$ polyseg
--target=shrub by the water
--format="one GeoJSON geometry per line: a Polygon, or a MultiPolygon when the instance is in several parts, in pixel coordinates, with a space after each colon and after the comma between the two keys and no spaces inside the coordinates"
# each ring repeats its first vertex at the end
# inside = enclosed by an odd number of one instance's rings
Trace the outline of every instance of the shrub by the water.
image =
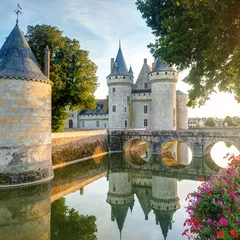
{"type": "Polygon", "coordinates": [[[185,220],[184,226],[187,227],[182,234],[190,239],[196,239],[213,240],[222,239],[227,240],[236,239],[240,239],[240,156],[229,158],[230,162],[228,168],[220,170],[218,174],[211,177],[209,181],[202,183],[195,192],[189,194],[186,199],[188,203],[186,210],[190,217],[185,220]]]}

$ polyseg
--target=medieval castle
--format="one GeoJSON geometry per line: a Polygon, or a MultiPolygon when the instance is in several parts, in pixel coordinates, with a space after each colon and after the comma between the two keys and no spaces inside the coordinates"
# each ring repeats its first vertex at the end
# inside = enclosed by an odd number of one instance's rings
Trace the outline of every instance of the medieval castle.
{"type": "Polygon", "coordinates": [[[140,128],[164,130],[188,129],[188,124],[187,95],[180,91],[176,91],[176,85],[178,78],[178,73],[159,57],[151,68],[148,64],[146,59],[144,59],[143,65],[135,84],[133,81],[133,72],[131,66],[128,71],[120,44],[116,58],[112,58],[110,73],[107,77],[108,92],[109,94],[107,99],[98,100],[95,110],[80,110],[73,112],[69,111],[69,117],[66,123],[66,128],[85,129],[120,128],[140,128]]]}

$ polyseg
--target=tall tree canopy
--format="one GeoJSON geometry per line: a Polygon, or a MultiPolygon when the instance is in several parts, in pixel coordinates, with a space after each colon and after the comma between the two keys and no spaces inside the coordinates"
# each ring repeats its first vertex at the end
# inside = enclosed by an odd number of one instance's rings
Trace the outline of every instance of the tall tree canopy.
{"type": "Polygon", "coordinates": [[[189,95],[189,106],[203,105],[209,99],[209,95],[217,89],[221,91],[234,93],[236,100],[240,102],[240,0],[141,0],[136,0],[137,9],[142,13],[143,18],[146,19],[147,25],[152,29],[157,41],[149,45],[152,53],[156,56],[161,56],[170,64],[174,64],[181,70],[191,67],[189,75],[183,80],[192,86],[189,95]]]}
{"type": "Polygon", "coordinates": [[[77,108],[79,109],[86,108],[91,108],[95,107],[95,102],[94,93],[97,87],[97,80],[96,73],[97,67],[89,58],[88,51],[80,49],[80,44],[78,40],[62,36],[63,32],[54,27],[46,25],[37,25],[35,26],[28,26],[27,36],[28,42],[41,68],[44,69],[44,49],[47,44],[51,52],[50,58],[51,62],[50,67],[50,78],[53,82],[52,101],[52,131],[61,131],[64,126],[64,121],[67,117],[66,106],[69,106],[73,110],[77,108]]]}

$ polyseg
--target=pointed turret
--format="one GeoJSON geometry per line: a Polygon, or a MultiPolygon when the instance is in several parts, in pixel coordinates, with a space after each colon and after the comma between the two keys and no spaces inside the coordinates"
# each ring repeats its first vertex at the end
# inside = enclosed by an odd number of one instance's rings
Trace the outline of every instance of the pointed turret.
{"type": "Polygon", "coordinates": [[[132,66],[130,64],[129,73],[130,74],[133,76],[133,73],[132,66]]]}
{"type": "Polygon", "coordinates": [[[121,205],[114,204],[110,207],[112,207],[112,212],[117,223],[120,234],[120,236],[122,235],[122,231],[123,229],[124,223],[126,219],[129,207],[130,207],[129,204],[121,205]]]}
{"type": "Polygon", "coordinates": [[[166,71],[177,72],[172,68],[174,67],[169,67],[167,63],[160,57],[158,57],[155,65],[152,72],[166,71]]]}
{"type": "Polygon", "coordinates": [[[9,77],[14,78],[33,79],[44,80],[48,81],[48,78],[43,74],[38,66],[36,59],[33,54],[21,30],[17,23],[6,40],[0,51],[0,77],[5,77],[3,78],[9,77]]]}
{"type": "Polygon", "coordinates": [[[115,61],[113,65],[112,70],[109,76],[124,75],[129,76],[131,75],[127,69],[126,63],[123,55],[121,47],[121,43],[119,43],[119,47],[117,55],[115,61]]]}
{"type": "Polygon", "coordinates": [[[1,120],[0,127],[1,131],[0,146],[1,150],[0,159],[1,165],[0,174],[7,177],[8,181],[0,181],[0,185],[10,187],[18,187],[21,185],[38,184],[49,181],[53,178],[53,174],[51,156],[51,94],[52,82],[42,73],[32,52],[18,24],[16,24],[0,50],[0,67],[1,97],[4,101],[0,101],[0,116],[1,120]]]}
{"type": "Polygon", "coordinates": [[[175,211],[165,211],[157,210],[155,211],[154,211],[156,218],[156,219],[160,226],[162,231],[163,237],[164,235],[164,240],[167,239],[168,230],[171,229],[172,229],[172,221],[173,215],[175,211]]]}
{"type": "Polygon", "coordinates": [[[133,74],[127,68],[123,55],[121,47],[121,43],[119,43],[119,47],[115,62],[113,58],[111,60],[111,71],[107,78],[107,83],[109,90],[109,128],[131,128],[131,124],[132,124],[130,112],[131,112],[131,96],[133,81],[133,74]]]}

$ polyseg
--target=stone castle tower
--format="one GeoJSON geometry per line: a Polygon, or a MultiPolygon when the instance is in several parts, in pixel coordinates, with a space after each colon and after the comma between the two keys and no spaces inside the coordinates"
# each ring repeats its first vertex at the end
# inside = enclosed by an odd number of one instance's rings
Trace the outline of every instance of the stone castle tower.
{"type": "Polygon", "coordinates": [[[159,56],[152,69],[147,63],[147,59],[144,59],[142,68],[135,84],[133,84],[133,72],[131,67],[127,70],[121,47],[120,45],[119,48],[116,59],[117,60],[111,59],[111,69],[110,73],[107,77],[107,81],[109,92],[109,128],[142,128],[160,130],[165,130],[188,129],[188,123],[187,95],[180,91],[176,91],[176,84],[178,80],[178,72],[171,67],[169,67],[159,56]]]}
{"type": "Polygon", "coordinates": [[[128,71],[126,65],[121,49],[121,45],[119,45],[119,48],[116,59],[117,60],[111,59],[111,72],[107,78],[107,84],[109,88],[109,128],[126,128],[131,127],[131,120],[130,116],[131,108],[131,96],[133,81],[133,73],[131,67],[128,71]]]}
{"type": "Polygon", "coordinates": [[[124,164],[122,159],[118,157],[111,160],[110,165],[111,165],[109,171],[109,190],[107,196],[107,201],[111,206],[111,220],[114,221],[116,220],[120,234],[120,240],[121,238],[122,232],[125,220],[129,209],[132,210],[134,203],[134,196],[132,188],[132,179],[129,173],[125,172],[124,171],[124,164]]]}
{"type": "Polygon", "coordinates": [[[43,182],[52,179],[53,175],[51,159],[51,94],[52,82],[42,73],[32,52],[18,24],[17,23],[6,40],[0,51],[0,144],[0,174],[1,180],[0,185],[9,187],[43,182]]]}

